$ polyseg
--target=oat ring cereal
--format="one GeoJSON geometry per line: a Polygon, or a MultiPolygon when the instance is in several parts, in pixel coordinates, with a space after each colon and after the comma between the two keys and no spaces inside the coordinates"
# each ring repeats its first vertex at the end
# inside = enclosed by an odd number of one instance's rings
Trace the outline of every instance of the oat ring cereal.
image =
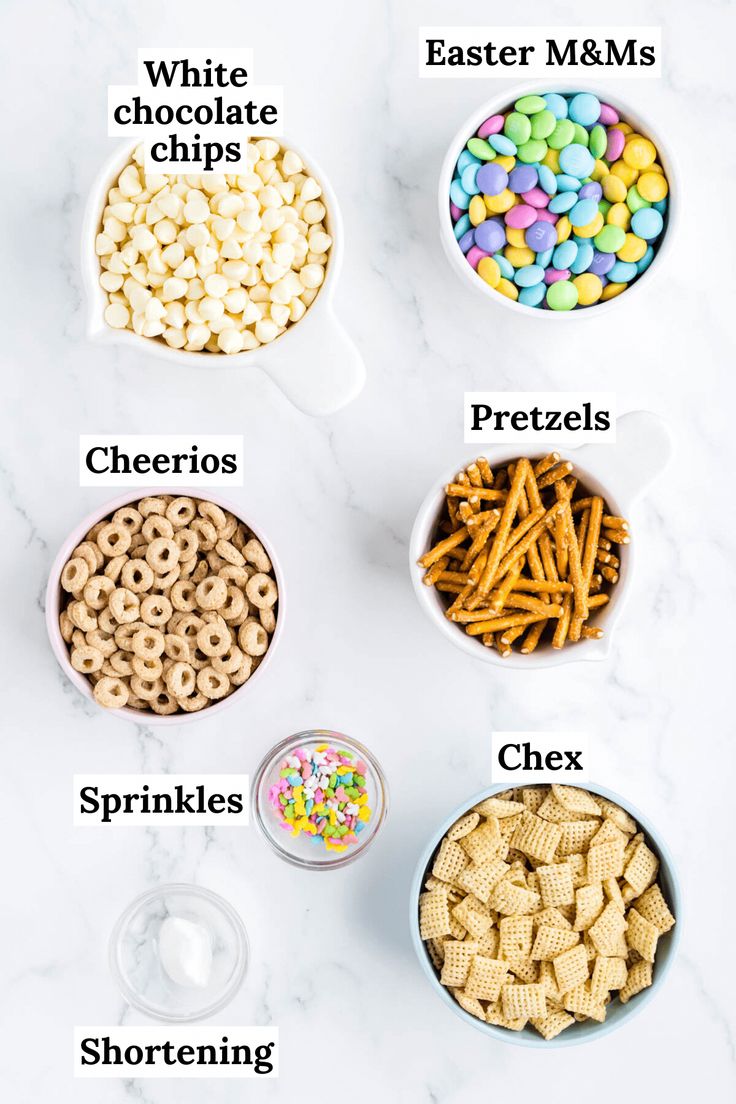
{"type": "Polygon", "coordinates": [[[112,521],[102,527],[97,535],[96,540],[98,547],[103,555],[110,557],[125,554],[130,547],[132,538],[130,531],[122,524],[112,521]]]}
{"type": "Polygon", "coordinates": [[[65,591],[75,594],[83,590],[89,578],[90,571],[87,562],[80,557],[69,559],[65,566],[61,578],[61,585],[65,591]]]}
{"type": "Polygon", "coordinates": [[[120,573],[120,581],[125,588],[136,594],[147,592],[153,586],[154,572],[145,559],[128,559],[122,566],[120,573]]]}
{"type": "Polygon", "coordinates": [[[268,608],[276,602],[277,598],[277,591],[273,580],[267,575],[259,571],[249,579],[246,585],[246,595],[250,602],[259,609],[264,608],[268,608]]]}
{"type": "Polygon", "coordinates": [[[209,657],[217,657],[225,655],[233,644],[230,631],[225,622],[221,625],[210,623],[203,626],[197,634],[197,646],[202,653],[209,657]]]}
{"type": "Polygon", "coordinates": [[[171,523],[175,529],[181,529],[187,526],[193,521],[197,514],[197,506],[193,499],[186,497],[180,497],[172,501],[167,507],[165,516],[171,523]]]}
{"type": "Polygon", "coordinates": [[[196,713],[235,692],[258,667],[271,644],[278,617],[278,588],[269,557],[256,537],[239,518],[217,504],[189,496],[155,495],[132,501],[91,527],[59,571],[59,626],[72,668],[90,682],[95,700],[105,708],[124,708],[163,715],[196,713]],[[250,600],[245,590],[254,578],[260,602],[250,600]],[[254,558],[264,567],[268,571],[255,571],[254,558]]]}
{"type": "Polygon", "coordinates": [[[207,576],[196,588],[196,600],[201,609],[208,611],[214,611],[224,605],[227,599],[227,583],[218,576],[207,576]]]}
{"type": "Polygon", "coordinates": [[[198,690],[211,700],[216,700],[225,696],[230,691],[230,684],[228,676],[222,672],[218,672],[212,665],[207,665],[201,668],[196,677],[196,683],[198,690]]]}

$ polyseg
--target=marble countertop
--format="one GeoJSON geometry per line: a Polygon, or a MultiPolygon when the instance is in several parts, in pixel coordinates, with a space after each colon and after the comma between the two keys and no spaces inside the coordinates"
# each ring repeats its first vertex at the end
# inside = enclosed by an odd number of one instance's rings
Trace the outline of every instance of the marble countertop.
{"type": "MultiPolygon", "coordinates": [[[[334,1089],[357,1104],[374,1100],[449,1104],[535,1091],[555,1104],[568,1099],[574,1077],[603,1104],[631,1095],[685,1102],[708,1088],[712,1100],[728,1100],[734,1072],[730,964],[734,756],[726,687],[731,683],[736,548],[729,497],[736,453],[731,421],[733,330],[723,291],[732,284],[731,250],[712,229],[713,149],[727,179],[736,169],[723,129],[736,109],[731,72],[732,6],[713,0],[695,9],[683,0],[619,4],[615,23],[663,24],[665,59],[662,80],[610,82],[671,136],[686,214],[668,271],[620,311],[550,333],[543,323],[486,306],[451,275],[435,227],[436,181],[445,145],[463,118],[498,87],[496,80],[420,81],[415,73],[418,24],[510,22],[506,8],[481,2],[260,4],[214,0],[210,4],[5,2],[2,52],[5,119],[3,263],[4,393],[0,425],[3,592],[3,932],[0,1086],[12,1104],[77,1101],[97,1104],[280,1101],[334,1089]],[[368,383],[359,399],[334,417],[310,421],[291,407],[262,374],[180,369],[131,350],[99,349],[85,338],[78,238],[86,192],[112,144],[105,136],[106,86],[132,81],[137,45],[191,45],[193,41],[254,45],[259,81],[285,84],[289,132],[322,163],[341,199],[348,247],[335,307],[367,361],[368,383]],[[586,728],[595,736],[596,778],[648,812],[676,855],[686,901],[681,952],[662,992],[631,1025],[585,1047],[543,1053],[503,1045],[472,1031],[433,997],[412,952],[407,915],[408,884],[424,841],[452,808],[489,781],[489,734],[493,729],[586,728]],[[264,521],[289,583],[290,616],[277,661],[241,705],[196,724],[156,731],[106,715],[83,700],[57,667],[45,635],[42,601],[47,571],[59,544],[81,517],[110,494],[77,487],[77,443],[80,432],[243,432],[246,485],[229,495],[264,521]],[[579,390],[617,390],[620,410],[648,407],[667,419],[676,442],[675,457],[631,518],[640,552],[631,598],[608,661],[535,672],[506,671],[475,663],[433,631],[415,601],[407,569],[408,537],[418,504],[437,475],[464,457],[461,402],[464,389],[579,390]],[[250,934],[252,959],[245,985],[219,1022],[277,1025],[281,1032],[281,1078],[256,1087],[225,1081],[73,1081],[72,1025],[144,1022],[120,999],[107,966],[107,940],[116,917],[136,893],[164,881],[193,881],[223,894],[240,911],[250,934]],[[74,830],[71,775],[86,772],[252,772],[267,749],[285,734],[322,725],[352,734],[373,748],[389,775],[393,808],[382,835],[360,863],[320,877],[292,869],[273,855],[254,829],[74,830]]],[[[513,21],[569,24],[591,15],[582,5],[529,0],[513,21]]]]}

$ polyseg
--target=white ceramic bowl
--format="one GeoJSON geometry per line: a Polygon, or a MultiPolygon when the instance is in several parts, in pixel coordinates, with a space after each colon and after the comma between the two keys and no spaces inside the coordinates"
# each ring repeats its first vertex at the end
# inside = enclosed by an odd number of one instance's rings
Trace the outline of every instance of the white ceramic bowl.
{"type": "Polygon", "coordinates": [[[566,82],[533,82],[500,92],[486,102],[464,121],[451,142],[441,168],[438,187],[438,200],[440,235],[445,254],[454,270],[463,281],[489,301],[506,309],[513,309],[516,314],[558,322],[572,318],[593,317],[598,318],[650,285],[653,274],[660,271],[673,243],[679,214],[679,178],[668,143],[654,127],[616,93],[610,93],[586,81],[571,80],[566,82]],[[466,260],[455,238],[449,208],[449,192],[455,166],[462,150],[484,120],[492,115],[504,112],[521,96],[551,92],[568,93],[574,91],[588,91],[596,93],[602,101],[609,104],[629,123],[656,145],[660,162],[668,179],[669,191],[664,231],[651,264],[628,289],[612,299],[581,310],[556,311],[527,306],[498,293],[482,280],[466,260]]]}
{"type": "MultiPolygon", "coordinates": [[[[530,670],[583,660],[602,660],[609,654],[614,630],[623,609],[630,585],[637,546],[635,530],[630,544],[621,548],[619,581],[612,589],[609,603],[596,613],[595,623],[605,630],[601,639],[584,639],[556,650],[549,643],[542,644],[529,656],[515,650],[505,659],[494,649],[484,646],[479,638],[468,636],[463,628],[445,617],[446,605],[440,592],[422,582],[425,571],[416,561],[432,546],[445,503],[445,487],[460,469],[476,457],[477,451],[436,480],[420,508],[410,537],[409,554],[412,583],[420,604],[427,615],[448,640],[476,659],[508,668],[530,670]]],[[[590,492],[604,496],[611,513],[629,518],[632,505],[666,464],[671,453],[671,439],[665,423],[656,415],[641,410],[618,418],[616,445],[590,445],[572,449],[561,449],[562,455],[574,463],[575,473],[590,492]]],[[[493,447],[483,450],[493,468],[525,454],[523,445],[493,447]]]]}
{"type": "Polygon", "coordinates": [[[148,710],[142,711],[127,706],[119,709],[99,708],[110,714],[151,727],[171,726],[185,724],[205,717],[209,718],[243,698],[255,680],[260,680],[263,670],[270,664],[282,634],[285,612],[285,592],[282,572],[271,545],[258,525],[243,515],[242,509],[207,488],[156,487],[129,490],[99,506],[74,528],[60,548],[52,564],[46,589],[45,614],[47,631],[53,652],[63,671],[78,690],[97,706],[90,681],[71,666],[69,649],[61,634],[59,623],[62,593],[60,583],[61,573],[72,551],[83,539],[91,527],[123,506],[147,496],[162,494],[173,494],[211,501],[243,521],[262,544],[271,560],[279,594],[276,626],[267,651],[262,661],[247,681],[226,697],[196,712],[161,715],[148,710]]]}
{"type": "Polygon", "coordinates": [[[434,991],[452,1011],[468,1024],[490,1037],[509,1044],[546,1049],[567,1047],[598,1039],[620,1027],[643,1009],[660,989],[676,956],[683,923],[683,904],[679,881],[672,857],[661,836],[648,819],[620,795],[597,784],[587,783],[583,788],[607,798],[624,808],[637,822],[660,861],[658,878],[662,891],[677,922],[672,930],[659,938],[652,985],[625,1004],[615,1000],[610,1004],[605,1022],[587,1021],[576,1023],[552,1040],[546,1040],[529,1026],[517,1032],[483,1022],[462,1009],[445,986],[441,984],[420,936],[418,917],[418,903],[433,855],[447,831],[461,815],[486,798],[509,788],[507,784],[491,786],[462,804],[441,825],[419,858],[411,886],[409,901],[411,939],[420,964],[434,991]]]}
{"type": "Polygon", "coordinates": [[[343,223],[337,198],[325,174],[309,154],[305,154],[289,139],[280,139],[281,143],[299,154],[322,187],[327,211],[327,228],[333,239],[328,260],[325,280],[317,296],[300,321],[290,327],[272,343],[254,350],[230,355],[172,349],[163,340],[142,337],[129,330],[117,330],[108,326],[103,316],[108,299],[99,283],[100,265],[95,250],[95,241],[109,190],[129,160],[137,144],[120,146],[102,167],[91,188],[84,216],[82,238],[82,274],[88,305],[87,334],[93,341],[108,345],[120,345],[174,364],[187,365],[197,364],[209,372],[220,367],[245,370],[257,367],[266,373],[298,409],[313,416],[322,416],[336,411],[357,396],[365,382],[365,368],[361,355],[334,314],[333,299],[341,268],[344,243],[343,223]]]}

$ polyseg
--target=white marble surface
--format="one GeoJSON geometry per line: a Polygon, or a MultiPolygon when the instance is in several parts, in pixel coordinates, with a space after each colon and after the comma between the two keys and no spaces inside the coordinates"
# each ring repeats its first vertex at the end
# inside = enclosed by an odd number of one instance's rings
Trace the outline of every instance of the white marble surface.
{"type": "Polygon", "coordinates": [[[573,22],[591,18],[590,6],[529,0],[520,11],[482,2],[276,5],[230,0],[114,3],[5,0],[2,72],[5,117],[2,297],[5,332],[0,460],[3,580],[3,872],[0,1039],[2,1096],[15,1104],[71,1100],[103,1104],[296,1099],[299,1094],[451,1104],[537,1089],[548,1101],[568,1100],[574,1078],[602,1104],[630,1095],[684,1102],[707,1088],[711,1100],[727,1100],[733,1083],[732,978],[733,711],[729,704],[734,613],[732,316],[725,304],[731,252],[718,227],[713,165],[729,180],[736,168],[726,133],[735,108],[731,67],[734,8],[729,3],[625,2],[615,7],[615,24],[662,23],[665,48],[664,78],[620,84],[672,139],[686,212],[672,264],[649,292],[605,318],[554,330],[484,307],[449,272],[436,233],[435,183],[444,147],[464,116],[498,87],[495,81],[420,82],[415,75],[418,23],[573,22]],[[347,234],[346,263],[336,305],[368,362],[369,380],[358,402],[323,422],[302,418],[262,376],[175,369],[137,353],[95,349],[84,336],[77,240],[86,190],[111,145],[105,135],[106,85],[133,80],[136,46],[210,44],[254,45],[261,80],[286,84],[288,128],[324,164],[341,199],[347,234]],[[583,726],[595,733],[598,780],[628,796],[660,826],[677,858],[687,902],[681,954],[663,991],[630,1027],[580,1049],[533,1053],[492,1041],[466,1027],[434,998],[414,958],[408,934],[407,889],[418,851],[446,812],[488,780],[489,730],[583,726]],[[235,499],[263,519],[282,559],[290,594],[289,623],[277,661],[245,702],[216,718],[155,734],[86,706],[58,669],[45,637],[41,592],[55,548],[79,518],[108,495],[76,486],[78,433],[170,431],[245,432],[248,480],[235,499]],[[608,662],[533,673],[508,672],[475,664],[430,629],[413,596],[407,572],[407,539],[416,508],[436,474],[463,458],[461,396],[464,388],[578,389],[618,389],[621,408],[649,407],[667,417],[678,445],[674,461],[633,515],[640,555],[632,598],[608,662]],[[271,1083],[72,1081],[72,1025],[140,1022],[118,996],[107,967],[106,944],[113,921],[134,894],[167,880],[191,880],[223,893],[240,911],[250,932],[253,960],[244,987],[221,1021],[276,1025],[282,1030],[282,1079],[271,1083]],[[312,877],[281,864],[252,830],[74,830],[70,821],[73,772],[248,771],[281,736],[311,725],[335,726],[371,745],[387,769],[393,797],[390,820],[371,853],[346,871],[312,877]]]}

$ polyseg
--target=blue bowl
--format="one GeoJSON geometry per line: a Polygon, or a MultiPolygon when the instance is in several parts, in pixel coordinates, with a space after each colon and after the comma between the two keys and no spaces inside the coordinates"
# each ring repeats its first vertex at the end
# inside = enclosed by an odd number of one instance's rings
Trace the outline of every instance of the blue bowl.
{"type": "Polygon", "coordinates": [[[418,917],[418,901],[434,855],[444,835],[458,818],[486,798],[510,788],[508,784],[492,786],[481,791],[460,806],[448,816],[419,858],[411,886],[410,899],[410,928],[412,940],[419,962],[434,991],[453,1012],[472,1027],[491,1037],[508,1044],[549,1049],[572,1046],[602,1037],[629,1021],[648,1004],[662,985],[676,956],[682,926],[683,910],[680,884],[671,855],[654,826],[643,814],[613,791],[592,783],[586,783],[582,788],[615,802],[630,814],[647,837],[647,842],[660,860],[658,880],[664,896],[677,921],[674,927],[658,940],[652,985],[623,1005],[616,998],[609,1004],[606,1022],[585,1021],[574,1024],[552,1040],[546,1040],[529,1026],[517,1032],[481,1021],[464,1010],[441,983],[420,936],[418,917]]]}

